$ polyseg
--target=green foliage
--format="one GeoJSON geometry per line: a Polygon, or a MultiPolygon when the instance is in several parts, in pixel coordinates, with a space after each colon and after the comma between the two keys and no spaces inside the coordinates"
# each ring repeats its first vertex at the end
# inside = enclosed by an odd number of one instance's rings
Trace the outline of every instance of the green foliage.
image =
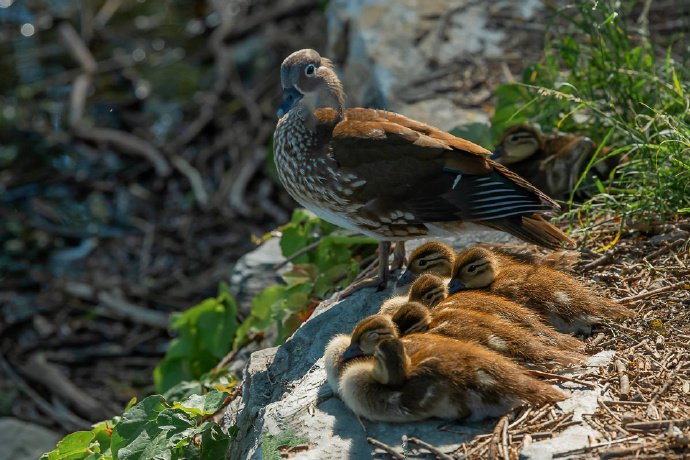
{"type": "Polygon", "coordinates": [[[154,381],[158,392],[165,392],[180,382],[199,379],[203,374],[215,366],[231,349],[238,328],[237,313],[237,307],[234,300],[227,290],[227,286],[221,284],[218,297],[208,299],[182,313],[174,315],[171,322],[171,328],[177,333],[177,337],[171,341],[165,357],[154,370],[154,381]]]}
{"type": "MultiPolygon", "coordinates": [[[[663,57],[656,55],[645,34],[635,34],[626,27],[626,15],[633,4],[603,1],[595,3],[580,1],[558,12],[568,23],[567,30],[556,30],[548,41],[543,61],[527,68],[521,84],[503,85],[496,92],[498,104],[491,124],[494,141],[507,126],[525,122],[536,124],[546,131],[557,130],[583,133],[612,149],[608,155],[626,159],[607,180],[595,182],[594,196],[585,203],[572,207],[568,217],[583,219],[585,224],[605,214],[638,220],[668,216],[687,211],[689,199],[690,169],[690,76],[687,63],[676,62],[668,51],[663,57]]],[[[589,169],[606,158],[598,158],[587,166],[580,181],[589,175],[589,169]]]]}
{"type": "MultiPolygon", "coordinates": [[[[346,286],[360,271],[360,261],[374,253],[375,241],[364,237],[342,235],[335,226],[320,220],[307,211],[299,209],[293,213],[291,221],[278,229],[282,252],[287,257],[295,255],[292,269],[283,275],[284,284],[268,287],[253,299],[251,313],[240,325],[237,320],[238,312],[236,304],[225,285],[221,284],[218,296],[206,300],[182,313],[172,316],[171,327],[178,335],[171,342],[165,357],[153,372],[157,390],[164,394],[150,396],[135,405],[132,401],[122,415],[95,425],[92,430],[70,434],[59,442],[55,450],[42,456],[41,460],[180,459],[214,459],[223,458],[234,433],[225,434],[216,423],[204,420],[222,406],[230,390],[237,383],[234,377],[214,368],[231,349],[244,345],[251,334],[277,327],[277,342],[282,343],[310,314],[317,301],[333,290],[346,286]]],[[[280,458],[280,448],[297,446],[307,441],[288,433],[277,436],[266,436],[263,441],[264,458],[280,458]]],[[[258,241],[263,241],[274,236],[274,232],[258,241]]]]}
{"type": "Polygon", "coordinates": [[[122,416],[95,425],[91,431],[80,431],[68,435],[56,445],[56,449],[41,456],[41,460],[109,460],[114,459],[127,460],[168,459],[223,459],[232,436],[224,433],[215,422],[205,420],[223,406],[228,393],[213,389],[203,395],[192,395],[183,400],[170,403],[161,395],[150,396],[126,409],[122,416]]]}
{"type": "Polygon", "coordinates": [[[238,346],[246,341],[250,332],[265,331],[274,325],[278,328],[277,344],[284,342],[311,313],[316,304],[329,293],[347,286],[360,271],[359,260],[374,253],[375,241],[368,237],[342,235],[340,230],[335,226],[318,218],[305,209],[298,209],[293,212],[291,221],[278,229],[281,233],[280,244],[283,255],[288,258],[294,256],[292,269],[281,276],[286,284],[268,287],[253,299],[250,316],[240,325],[234,345],[238,346]],[[312,247],[308,252],[303,250],[312,247]]]}

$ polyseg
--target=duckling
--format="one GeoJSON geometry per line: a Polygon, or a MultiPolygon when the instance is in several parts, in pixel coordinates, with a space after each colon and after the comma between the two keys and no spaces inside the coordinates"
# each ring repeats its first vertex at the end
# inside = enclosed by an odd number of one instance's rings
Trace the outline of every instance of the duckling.
{"type": "MultiPolygon", "coordinates": [[[[450,278],[456,256],[455,250],[441,241],[431,241],[421,245],[411,253],[406,270],[398,280],[397,286],[403,286],[412,282],[421,274],[428,273],[436,275],[442,278],[450,278]]],[[[578,259],[578,253],[571,251],[556,251],[544,256],[539,256],[523,253],[511,253],[500,251],[505,257],[510,257],[520,262],[543,265],[562,271],[571,271],[578,259]]]]}
{"type": "Polygon", "coordinates": [[[577,332],[589,334],[593,325],[601,322],[605,319],[621,320],[631,316],[630,310],[610,300],[598,295],[591,289],[569,275],[545,266],[524,264],[486,249],[475,247],[457,255],[449,288],[450,294],[465,289],[477,289],[486,288],[489,292],[503,296],[538,313],[542,319],[561,332],[577,332]]]}
{"type": "MultiPolygon", "coordinates": [[[[445,281],[440,277],[429,274],[423,274],[415,281],[410,289],[408,298],[410,302],[419,302],[434,312],[436,308],[441,309],[460,309],[492,314],[504,320],[509,321],[521,327],[543,343],[567,351],[584,352],[585,344],[576,338],[559,332],[542,322],[540,316],[533,311],[503,297],[484,291],[470,290],[448,297],[448,289],[445,281]]],[[[403,303],[398,302],[392,312],[397,311],[403,303]]]]}
{"type": "Polygon", "coordinates": [[[358,415],[374,421],[407,422],[433,417],[476,420],[503,415],[506,411],[523,402],[539,405],[565,400],[563,393],[547,384],[531,377],[526,370],[504,357],[475,344],[429,334],[412,334],[399,339],[396,327],[389,316],[374,315],[361,320],[353,332],[350,343],[343,353],[344,359],[372,356],[367,360],[360,360],[344,367],[339,382],[338,393],[345,404],[358,415]]]}
{"type": "Polygon", "coordinates": [[[582,363],[585,358],[582,354],[550,345],[521,326],[491,313],[470,309],[448,308],[438,307],[432,311],[418,302],[409,302],[400,307],[392,316],[392,320],[398,328],[400,335],[405,335],[414,332],[427,332],[455,339],[476,343],[503,355],[526,363],[551,368],[561,365],[565,366],[582,363]]]}
{"type": "MultiPolygon", "coordinates": [[[[529,125],[514,125],[505,130],[491,158],[508,167],[551,196],[567,199],[570,195],[586,166],[598,148],[588,137],[559,133],[545,135],[529,125]]],[[[603,179],[620,163],[618,158],[612,157],[595,163],[591,172],[603,179]]],[[[609,149],[603,149],[599,154],[600,159],[606,157],[609,149]]]]}
{"type": "Polygon", "coordinates": [[[414,281],[416,277],[423,273],[430,273],[442,277],[448,278],[451,274],[456,253],[450,246],[438,241],[430,241],[419,246],[411,253],[406,270],[401,276],[398,281],[398,285],[405,285],[414,281]]]}

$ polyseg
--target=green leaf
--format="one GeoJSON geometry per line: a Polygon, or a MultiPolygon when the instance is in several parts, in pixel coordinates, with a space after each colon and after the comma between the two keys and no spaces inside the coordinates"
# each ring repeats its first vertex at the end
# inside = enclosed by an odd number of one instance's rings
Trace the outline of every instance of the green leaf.
{"type": "Polygon", "coordinates": [[[208,299],[182,313],[175,316],[172,322],[172,329],[178,333],[177,337],[171,341],[165,357],[154,370],[154,381],[158,391],[164,392],[182,381],[198,379],[203,373],[211,369],[224,356],[231,350],[233,342],[238,331],[237,307],[225,284],[220,284],[218,297],[208,299]]]}
{"type": "Polygon", "coordinates": [[[223,432],[220,426],[214,422],[206,423],[202,432],[201,449],[201,460],[215,460],[225,458],[231,437],[223,432]]]}
{"type": "Polygon", "coordinates": [[[68,435],[56,444],[56,449],[41,456],[41,460],[72,460],[83,459],[93,453],[89,446],[95,437],[94,433],[90,431],[78,431],[68,435]]]}
{"type": "Polygon", "coordinates": [[[111,442],[111,448],[114,457],[119,459],[140,458],[132,455],[139,453],[143,450],[142,443],[146,443],[154,438],[150,432],[150,424],[155,421],[160,413],[168,407],[163,399],[162,395],[154,395],[146,398],[124,413],[120,421],[113,431],[111,442]]]}
{"type": "Polygon", "coordinates": [[[212,415],[222,406],[227,394],[212,388],[206,395],[193,394],[183,401],[173,403],[173,408],[182,410],[193,417],[200,417],[206,415],[212,415]]]}

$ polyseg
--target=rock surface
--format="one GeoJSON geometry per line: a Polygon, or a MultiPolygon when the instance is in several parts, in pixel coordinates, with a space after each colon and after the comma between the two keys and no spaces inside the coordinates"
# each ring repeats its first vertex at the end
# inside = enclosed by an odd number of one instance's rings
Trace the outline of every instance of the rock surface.
{"type": "Polygon", "coordinates": [[[489,9],[487,3],[470,0],[366,0],[362,1],[334,0],[329,3],[328,16],[329,40],[326,55],[332,58],[340,71],[348,98],[347,105],[390,109],[448,131],[460,125],[476,122],[488,123],[488,115],[474,104],[467,98],[472,90],[458,86],[464,72],[471,71],[473,60],[499,59],[504,56],[504,44],[510,41],[506,31],[490,21],[490,11],[501,11],[504,16],[526,21],[541,7],[541,0],[531,0],[519,2],[502,1],[492,2],[489,9]],[[463,105],[462,98],[471,103],[463,105]]]}
{"type": "MultiPolygon", "coordinates": [[[[381,292],[365,289],[344,300],[337,302],[331,299],[322,303],[313,314],[284,345],[259,351],[252,354],[244,373],[242,396],[232,404],[226,415],[225,427],[237,426],[239,430],[236,440],[232,443],[229,458],[236,459],[263,459],[262,443],[266,435],[279,435],[288,433],[304,439],[309,448],[292,458],[307,459],[357,459],[370,457],[373,448],[366,442],[368,436],[404,451],[402,436],[414,436],[434,445],[444,452],[452,452],[463,442],[478,434],[491,432],[496,420],[470,424],[453,424],[446,430],[439,430],[445,421],[437,420],[406,424],[374,423],[358,419],[331,391],[327,384],[323,362],[323,350],[330,339],[337,333],[349,333],[358,320],[377,311],[382,301],[392,294],[392,289],[381,292]]],[[[584,423],[572,427],[552,439],[534,443],[529,451],[524,451],[525,458],[549,458],[555,453],[580,447],[587,442],[587,435],[597,436],[596,432],[584,423]]],[[[591,413],[597,408],[598,390],[588,390],[569,382],[559,387],[571,394],[571,398],[559,404],[560,411],[575,412],[575,420],[582,420],[581,414],[591,413]]],[[[479,232],[445,241],[460,250],[478,242],[519,243],[510,236],[493,232],[479,232]]],[[[612,352],[603,352],[590,359],[589,366],[578,372],[592,372],[612,359],[612,352]]]]}
{"type": "Polygon", "coordinates": [[[23,460],[34,460],[40,457],[44,453],[53,450],[60,436],[43,427],[17,419],[9,417],[0,418],[0,459],[23,460]]]}

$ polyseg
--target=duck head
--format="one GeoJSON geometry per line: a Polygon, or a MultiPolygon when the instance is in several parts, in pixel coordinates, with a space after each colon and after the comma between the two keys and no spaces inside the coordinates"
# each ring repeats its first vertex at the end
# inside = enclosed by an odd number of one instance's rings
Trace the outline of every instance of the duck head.
{"type": "Polygon", "coordinates": [[[440,242],[433,241],[424,244],[415,249],[410,256],[408,265],[406,270],[398,281],[398,285],[405,285],[411,283],[420,275],[424,273],[429,273],[444,277],[450,276],[452,269],[455,256],[455,252],[452,248],[445,244],[440,242]]]}
{"type": "Polygon", "coordinates": [[[372,315],[361,320],[356,326],[352,333],[350,344],[343,354],[343,359],[347,360],[365,355],[370,356],[374,354],[375,349],[379,342],[385,339],[398,337],[398,332],[395,324],[390,317],[383,315],[372,315]]]}
{"type": "Polygon", "coordinates": [[[444,280],[440,277],[430,273],[426,273],[419,276],[411,287],[408,296],[408,300],[412,302],[419,302],[428,308],[432,308],[436,306],[448,296],[448,289],[444,280]]]}
{"type": "Polygon", "coordinates": [[[471,248],[457,255],[448,287],[449,294],[453,294],[463,289],[468,289],[483,288],[489,286],[494,280],[498,273],[499,265],[498,258],[488,249],[475,247],[477,248],[471,248]]]}
{"type": "Polygon", "coordinates": [[[344,103],[344,94],[342,86],[334,70],[332,62],[328,59],[322,57],[314,49],[303,49],[293,53],[286,58],[281,65],[281,82],[283,90],[283,100],[276,114],[280,118],[291,110],[303,103],[311,111],[318,107],[332,107],[342,114],[344,103]]]}

